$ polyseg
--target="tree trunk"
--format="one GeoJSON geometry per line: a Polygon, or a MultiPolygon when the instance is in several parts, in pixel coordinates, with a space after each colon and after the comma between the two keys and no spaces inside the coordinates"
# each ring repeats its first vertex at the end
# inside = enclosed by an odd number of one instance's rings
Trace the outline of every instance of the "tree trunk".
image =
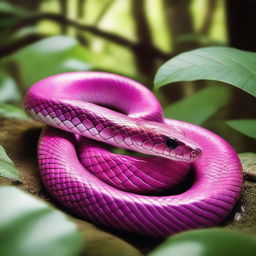
{"type": "Polygon", "coordinates": [[[165,6],[167,22],[169,24],[172,41],[172,45],[175,52],[180,52],[192,49],[197,47],[197,43],[193,42],[179,42],[179,37],[185,35],[189,34],[193,34],[194,32],[192,17],[190,10],[191,2],[193,1],[189,0],[165,0],[165,6]]]}
{"type": "MultiPolygon", "coordinates": [[[[183,41],[179,41],[180,37],[186,35],[194,34],[195,33],[193,25],[193,21],[192,16],[190,10],[192,0],[164,0],[164,10],[166,17],[170,30],[170,34],[172,45],[173,51],[176,53],[187,51],[198,47],[198,43],[189,41],[190,42],[183,41]]],[[[197,86],[194,86],[194,83],[187,83],[186,86],[175,86],[175,88],[171,87],[165,87],[162,89],[163,93],[166,97],[166,102],[175,101],[179,99],[190,95],[194,93],[198,88],[197,86]]]]}
{"type": "MultiPolygon", "coordinates": [[[[243,50],[256,51],[256,38],[255,36],[256,18],[255,12],[256,8],[256,0],[245,0],[241,2],[240,0],[226,0],[227,27],[228,27],[229,42],[230,46],[243,50]]],[[[248,94],[234,87],[233,92],[233,98],[230,111],[230,118],[251,118],[255,116],[256,111],[255,98],[248,94]]]]}
{"type": "Polygon", "coordinates": [[[134,51],[134,53],[139,72],[145,77],[145,82],[149,83],[153,83],[152,82],[155,72],[156,67],[155,66],[155,57],[150,49],[154,46],[153,45],[150,28],[147,19],[145,12],[145,0],[132,0],[132,14],[136,23],[135,26],[135,30],[138,41],[138,43],[142,44],[144,48],[139,48],[134,51]]]}

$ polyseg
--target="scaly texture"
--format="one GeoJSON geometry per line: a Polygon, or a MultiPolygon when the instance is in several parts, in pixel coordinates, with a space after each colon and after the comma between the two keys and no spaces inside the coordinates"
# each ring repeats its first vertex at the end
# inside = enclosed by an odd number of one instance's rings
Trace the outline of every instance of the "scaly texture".
{"type": "Polygon", "coordinates": [[[101,224],[153,236],[167,236],[174,233],[190,229],[216,225],[224,219],[231,210],[239,196],[242,182],[242,169],[237,155],[230,145],[220,137],[205,129],[188,123],[174,120],[164,119],[160,105],[152,93],[144,87],[134,81],[117,75],[94,72],[79,72],[62,74],[42,80],[29,89],[25,99],[25,107],[28,113],[37,120],[47,123],[55,128],[47,127],[42,136],[39,144],[38,155],[41,175],[44,183],[50,194],[70,211],[79,216],[101,224]],[[167,190],[183,180],[189,170],[194,171],[194,181],[191,187],[179,194],[169,195],[145,195],[167,190]],[[103,142],[111,145],[145,153],[154,156],[147,158],[115,155],[109,152],[103,142]],[[96,105],[97,104],[111,107],[119,112],[96,105]]]}

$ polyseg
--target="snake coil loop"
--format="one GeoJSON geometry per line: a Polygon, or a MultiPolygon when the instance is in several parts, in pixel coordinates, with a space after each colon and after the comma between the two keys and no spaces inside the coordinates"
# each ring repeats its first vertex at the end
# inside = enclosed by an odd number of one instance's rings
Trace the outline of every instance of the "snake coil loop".
{"type": "Polygon", "coordinates": [[[44,184],[51,196],[74,214],[82,218],[101,224],[146,235],[166,237],[170,234],[190,229],[216,225],[222,221],[232,209],[240,194],[242,181],[242,169],[237,154],[227,142],[215,134],[201,127],[189,123],[164,118],[160,104],[152,93],[142,85],[130,79],[112,74],[96,72],[76,72],[56,75],[40,81],[31,87],[26,96],[24,105],[27,112],[35,119],[48,125],[41,137],[38,149],[38,157],[41,176],[44,184]],[[165,194],[159,195],[160,191],[167,191],[181,182],[193,168],[194,180],[192,185],[186,190],[174,195],[165,194]],[[110,153],[106,144],[152,155],[151,157],[134,157],[110,153]],[[106,108],[101,106],[108,106],[113,109],[106,108]],[[112,110],[116,108],[119,112],[112,110]]]}

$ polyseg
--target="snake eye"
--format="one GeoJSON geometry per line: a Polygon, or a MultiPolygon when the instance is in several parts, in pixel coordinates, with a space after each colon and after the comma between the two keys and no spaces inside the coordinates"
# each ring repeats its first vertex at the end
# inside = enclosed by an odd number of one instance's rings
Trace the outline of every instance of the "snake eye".
{"type": "Polygon", "coordinates": [[[167,138],[166,143],[167,147],[171,149],[175,149],[178,145],[178,143],[176,139],[171,138],[167,138]]]}

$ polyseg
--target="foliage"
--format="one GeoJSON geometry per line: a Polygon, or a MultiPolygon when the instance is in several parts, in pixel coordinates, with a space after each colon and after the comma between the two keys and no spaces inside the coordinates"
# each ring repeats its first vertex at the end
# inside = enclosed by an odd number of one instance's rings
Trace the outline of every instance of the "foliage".
{"type": "Polygon", "coordinates": [[[24,111],[23,108],[15,106],[10,104],[0,103],[0,115],[3,116],[10,118],[21,119],[28,120],[29,118],[24,111]]]}
{"type": "Polygon", "coordinates": [[[8,65],[14,65],[13,69],[17,69],[21,86],[24,92],[28,88],[34,83],[42,79],[55,74],[66,72],[79,71],[83,71],[90,70],[92,67],[88,60],[88,54],[86,50],[80,46],[76,39],[71,37],[63,36],[56,36],[44,39],[38,42],[32,44],[24,48],[12,55],[8,57],[4,60],[3,64],[8,65]]]}
{"type": "Polygon", "coordinates": [[[43,256],[47,255],[64,256],[72,256],[79,255],[82,246],[81,241],[81,236],[76,227],[64,214],[56,210],[44,203],[36,199],[24,192],[12,186],[0,186],[0,202],[1,206],[0,223],[0,234],[1,240],[0,247],[1,255],[10,256],[16,255],[23,256],[43,256]]]}
{"type": "Polygon", "coordinates": [[[239,132],[240,132],[245,135],[250,137],[256,139],[256,120],[252,119],[243,119],[241,120],[231,120],[227,122],[228,125],[239,132]]]}
{"type": "Polygon", "coordinates": [[[0,70],[0,100],[3,102],[13,102],[18,103],[15,105],[6,104],[0,102],[0,114],[9,118],[28,119],[23,109],[16,105],[20,105],[21,99],[28,88],[34,83],[46,77],[59,73],[77,71],[84,71],[92,69],[91,61],[88,60],[89,56],[88,52],[74,38],[65,36],[56,36],[44,39],[30,45],[3,59],[1,63],[2,70],[0,70]],[[14,80],[15,74],[18,74],[18,79],[14,80]]]}
{"type": "Polygon", "coordinates": [[[0,93],[1,91],[0,98],[0,102],[14,102],[21,101],[22,95],[21,97],[21,92],[18,90],[17,85],[15,81],[12,76],[11,76],[2,69],[1,71],[0,69],[0,93]]]}
{"type": "Polygon", "coordinates": [[[164,109],[165,116],[174,119],[190,122],[196,124],[201,125],[219,109],[227,104],[229,99],[230,94],[228,93],[228,89],[224,87],[218,86],[210,86],[189,97],[168,106],[164,109]]]}
{"type": "MultiPolygon", "coordinates": [[[[251,52],[243,51],[226,47],[206,47],[183,53],[171,59],[161,66],[156,75],[154,81],[156,89],[168,84],[181,81],[191,81],[203,79],[213,80],[228,83],[256,97],[256,54],[251,52]]],[[[209,88],[204,91],[202,91],[194,95],[190,98],[182,101],[174,105],[172,110],[172,106],[166,108],[165,112],[167,117],[176,118],[182,120],[189,121],[193,123],[200,124],[208,118],[221,106],[227,103],[228,95],[225,91],[222,92],[210,91],[214,89],[209,88]]],[[[228,125],[247,136],[255,138],[256,130],[255,120],[234,120],[228,122],[228,125]]]]}
{"type": "Polygon", "coordinates": [[[168,239],[150,254],[150,256],[167,256],[171,255],[188,256],[214,256],[218,255],[233,256],[251,256],[256,254],[256,242],[255,238],[249,236],[244,234],[229,231],[218,228],[213,228],[209,229],[195,230],[182,233],[168,239]]]}
{"type": "Polygon", "coordinates": [[[175,82],[182,81],[191,81],[205,79],[219,81],[231,84],[255,96],[256,96],[256,53],[248,52],[226,47],[206,47],[183,53],[173,58],[160,67],[155,78],[155,85],[157,89],[164,85],[175,82]]]}
{"type": "Polygon", "coordinates": [[[0,144],[0,177],[3,177],[17,181],[21,181],[20,175],[19,174],[15,167],[14,163],[12,161],[8,156],[5,151],[3,147],[0,144]]]}

